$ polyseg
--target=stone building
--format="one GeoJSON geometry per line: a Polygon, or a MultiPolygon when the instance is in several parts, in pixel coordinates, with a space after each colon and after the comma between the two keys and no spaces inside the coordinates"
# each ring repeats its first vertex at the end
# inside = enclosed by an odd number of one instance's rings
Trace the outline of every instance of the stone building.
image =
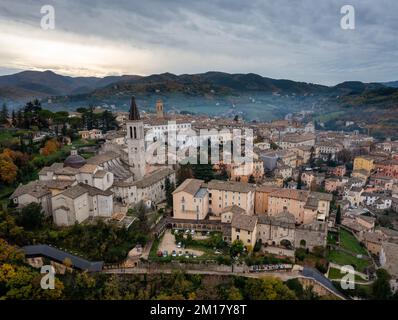
{"type": "Polygon", "coordinates": [[[131,99],[131,103],[129,117],[128,121],[126,123],[127,133],[126,140],[127,138],[128,154],[129,160],[130,170],[133,174],[133,180],[139,180],[143,178],[145,174],[145,147],[144,126],[143,122],[140,118],[140,116],[135,100],[134,95],[131,99]]]}
{"type": "Polygon", "coordinates": [[[56,225],[61,226],[70,226],[76,223],[80,223],[90,217],[111,217],[113,212],[113,194],[110,190],[106,191],[84,184],[80,183],[52,197],[53,218],[56,225]]]}
{"type": "Polygon", "coordinates": [[[236,240],[241,240],[245,246],[254,246],[256,242],[257,224],[257,216],[252,216],[245,214],[238,213],[233,215],[231,223],[231,241],[233,242],[236,240]]]}

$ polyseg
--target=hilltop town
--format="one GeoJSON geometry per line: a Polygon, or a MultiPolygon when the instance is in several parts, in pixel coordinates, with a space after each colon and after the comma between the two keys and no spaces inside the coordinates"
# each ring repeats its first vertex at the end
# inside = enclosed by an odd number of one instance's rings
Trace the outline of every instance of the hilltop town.
{"type": "Polygon", "coordinates": [[[10,228],[1,230],[1,236],[22,248],[30,265],[40,268],[49,259],[60,273],[75,269],[93,272],[142,274],[182,270],[207,274],[232,275],[258,275],[271,274],[284,280],[298,278],[304,287],[312,286],[317,294],[344,298],[348,296],[366,296],[366,289],[378,278],[377,272],[381,267],[388,272],[392,294],[397,289],[398,272],[398,141],[380,140],[356,131],[329,131],[316,129],[308,113],[300,113],[283,120],[268,122],[246,122],[238,117],[231,119],[186,114],[166,113],[162,101],[158,100],[152,113],[141,113],[133,96],[128,112],[111,112],[94,108],[59,114],[63,119],[61,123],[52,115],[39,121],[35,130],[27,122],[32,113],[42,117],[44,112],[37,101],[10,117],[4,116],[3,127],[8,137],[2,141],[1,162],[11,171],[18,166],[15,176],[7,177],[7,172],[2,172],[3,220],[8,215],[16,217],[15,221],[31,232],[27,238],[10,233],[10,228]],[[127,239],[95,243],[87,239],[66,241],[67,236],[76,237],[73,230],[96,232],[99,223],[104,224],[101,228],[114,228],[128,234],[127,239]],[[240,163],[225,161],[233,153],[223,148],[232,140],[233,130],[240,130],[239,138],[247,138],[250,129],[252,147],[238,143],[249,160],[240,163]],[[346,265],[353,266],[355,282],[363,291],[345,292],[338,286],[346,265]],[[218,161],[198,164],[196,160],[204,153],[210,157],[212,146],[218,151],[218,161]],[[27,150],[39,150],[33,158],[22,159],[27,150]],[[168,142],[173,133],[176,137],[173,145],[168,142]]]}

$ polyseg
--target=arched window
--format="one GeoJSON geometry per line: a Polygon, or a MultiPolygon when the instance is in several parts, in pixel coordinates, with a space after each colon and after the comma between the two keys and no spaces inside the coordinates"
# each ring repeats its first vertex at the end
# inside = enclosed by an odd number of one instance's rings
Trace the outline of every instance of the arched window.
{"type": "Polygon", "coordinates": [[[134,129],[134,139],[137,139],[137,131],[135,126],[134,129]]]}

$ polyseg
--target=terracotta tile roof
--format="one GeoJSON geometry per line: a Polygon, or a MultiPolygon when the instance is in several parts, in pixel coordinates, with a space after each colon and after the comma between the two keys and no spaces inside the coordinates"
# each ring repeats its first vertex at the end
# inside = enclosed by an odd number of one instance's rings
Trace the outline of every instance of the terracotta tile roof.
{"type": "Polygon", "coordinates": [[[106,196],[110,196],[114,193],[109,190],[105,190],[105,191],[92,186],[86,185],[88,184],[79,183],[79,184],[70,188],[69,188],[63,192],[61,194],[72,199],[78,198],[80,196],[86,193],[87,193],[91,196],[101,195],[106,196]]]}
{"type": "Polygon", "coordinates": [[[195,195],[196,193],[201,187],[204,182],[203,180],[195,179],[187,179],[172,193],[174,194],[180,192],[186,192],[190,194],[195,195]]]}
{"type": "Polygon", "coordinates": [[[302,202],[306,201],[309,195],[309,191],[292,189],[291,189],[282,188],[278,190],[271,193],[270,193],[269,197],[285,198],[288,199],[297,200],[302,202]]]}
{"type": "Polygon", "coordinates": [[[256,226],[258,218],[255,216],[251,216],[243,214],[234,214],[232,218],[231,225],[232,228],[242,229],[244,230],[253,231],[256,226]]]}
{"type": "Polygon", "coordinates": [[[94,173],[97,168],[97,165],[93,164],[87,164],[83,165],[83,166],[79,168],[79,172],[82,173],[94,173]]]}
{"type": "Polygon", "coordinates": [[[102,164],[106,162],[120,157],[117,153],[110,151],[109,151],[102,154],[99,154],[93,157],[92,157],[87,160],[87,164],[101,165],[102,164]]]}
{"type": "Polygon", "coordinates": [[[158,170],[157,170],[150,174],[145,176],[144,178],[133,183],[132,185],[134,185],[138,188],[146,188],[153,185],[158,182],[164,179],[175,171],[169,168],[163,168],[158,170]]]}
{"type": "Polygon", "coordinates": [[[209,189],[213,189],[226,191],[239,192],[247,193],[251,191],[254,191],[255,189],[254,185],[246,183],[233,181],[212,180],[207,184],[209,189]]]}
{"type": "Polygon", "coordinates": [[[223,213],[229,212],[232,212],[234,214],[244,214],[245,212],[245,210],[240,207],[236,205],[232,205],[234,206],[229,206],[225,208],[221,211],[221,215],[223,213]]]}
{"type": "Polygon", "coordinates": [[[40,198],[47,194],[51,193],[49,189],[47,188],[46,183],[45,181],[32,181],[27,184],[23,185],[19,185],[10,197],[10,199],[16,198],[22,195],[27,194],[28,194],[36,198],[40,198]]]}

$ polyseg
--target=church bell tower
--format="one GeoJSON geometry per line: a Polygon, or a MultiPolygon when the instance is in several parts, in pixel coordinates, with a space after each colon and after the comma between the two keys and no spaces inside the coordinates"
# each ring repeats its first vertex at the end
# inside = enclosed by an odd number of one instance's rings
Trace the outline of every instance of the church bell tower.
{"type": "Polygon", "coordinates": [[[128,157],[129,161],[130,169],[134,176],[134,180],[139,180],[143,178],[145,174],[145,150],[144,127],[143,122],[140,118],[139,112],[135,101],[135,97],[133,95],[131,99],[131,104],[129,114],[129,119],[126,123],[127,135],[128,157]]]}
{"type": "Polygon", "coordinates": [[[159,118],[163,118],[164,116],[163,103],[160,99],[159,100],[158,99],[156,103],[156,107],[157,117],[159,118]]]}

